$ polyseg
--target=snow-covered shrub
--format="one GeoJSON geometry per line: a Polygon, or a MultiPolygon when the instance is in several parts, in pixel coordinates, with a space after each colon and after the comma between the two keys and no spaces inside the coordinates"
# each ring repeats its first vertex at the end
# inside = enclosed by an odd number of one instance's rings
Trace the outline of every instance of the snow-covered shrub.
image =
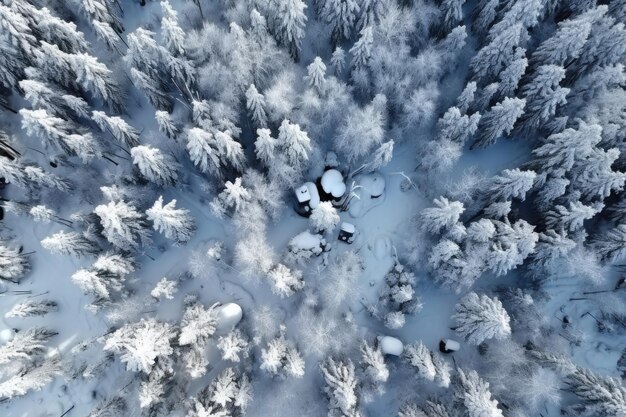
{"type": "Polygon", "coordinates": [[[405,266],[396,261],[391,270],[385,275],[385,284],[381,291],[379,302],[382,311],[378,314],[384,314],[385,325],[393,330],[402,327],[405,315],[412,315],[420,311],[423,306],[420,298],[415,292],[416,277],[411,271],[406,270],[405,266]]]}

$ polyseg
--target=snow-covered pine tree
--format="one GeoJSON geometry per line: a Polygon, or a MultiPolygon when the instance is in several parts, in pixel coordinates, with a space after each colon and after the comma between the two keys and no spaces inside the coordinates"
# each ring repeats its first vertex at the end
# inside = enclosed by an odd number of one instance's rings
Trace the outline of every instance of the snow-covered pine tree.
{"type": "Polygon", "coordinates": [[[489,389],[489,384],[480,377],[475,370],[466,371],[462,369],[458,369],[458,378],[454,395],[456,399],[466,410],[468,417],[503,417],[502,410],[498,408],[498,401],[491,398],[491,393],[489,389]]]}
{"type": "Polygon", "coordinates": [[[224,189],[210,204],[211,211],[218,217],[222,217],[226,214],[228,210],[232,210],[236,214],[241,213],[244,208],[249,205],[252,198],[252,194],[247,188],[242,185],[242,177],[237,177],[234,182],[228,181],[225,184],[224,189]]]}
{"type": "Polygon", "coordinates": [[[155,109],[165,111],[169,113],[173,110],[173,101],[169,95],[164,90],[164,85],[157,79],[152,78],[144,72],[138,69],[133,67],[130,71],[131,80],[136,87],[145,94],[151,104],[155,109]]]}
{"type": "Polygon", "coordinates": [[[69,155],[76,155],[86,162],[92,159],[94,156],[99,154],[99,149],[97,144],[90,133],[83,133],[76,124],[52,115],[45,110],[41,109],[34,110],[22,109],[19,112],[22,119],[22,127],[30,135],[36,135],[42,138],[46,145],[51,145],[60,149],[69,155]]]}
{"type": "Polygon", "coordinates": [[[93,94],[113,108],[119,109],[124,98],[120,87],[113,77],[112,71],[104,64],[98,61],[96,57],[83,53],[70,54],[62,51],[56,46],[41,40],[41,48],[36,53],[38,68],[47,76],[65,86],[76,86],[84,92],[93,94]]]}
{"type": "Polygon", "coordinates": [[[277,140],[271,136],[271,132],[269,129],[261,128],[256,130],[257,136],[255,143],[255,152],[258,159],[266,166],[270,166],[272,161],[275,156],[275,153],[277,145],[277,140]]]}
{"type": "Polygon", "coordinates": [[[227,368],[215,378],[211,384],[200,392],[197,397],[193,399],[186,417],[203,417],[212,415],[225,417],[235,415],[244,415],[252,399],[252,389],[247,375],[238,373],[232,368],[227,368]]]}
{"type": "Polygon", "coordinates": [[[0,398],[5,399],[10,399],[18,396],[22,396],[33,390],[40,390],[45,386],[51,382],[54,378],[63,374],[63,370],[60,360],[56,357],[46,359],[43,363],[36,365],[31,365],[23,369],[18,373],[0,383],[0,398]]]}
{"type": "Polygon", "coordinates": [[[520,24],[525,32],[538,24],[538,23],[544,7],[545,0],[527,0],[522,2],[508,2],[507,6],[503,12],[501,19],[490,28],[489,33],[489,37],[493,39],[505,31],[513,25],[520,24]]]}
{"type": "Polygon", "coordinates": [[[333,69],[335,76],[339,76],[342,74],[345,67],[345,51],[338,45],[333,52],[330,62],[333,69]]]}
{"type": "Polygon", "coordinates": [[[441,197],[433,200],[435,207],[424,209],[421,214],[421,221],[423,228],[433,234],[437,234],[444,230],[448,229],[455,225],[459,221],[461,214],[466,210],[461,202],[455,201],[450,202],[447,198],[441,197]]]}
{"type": "Polygon", "coordinates": [[[172,326],[166,323],[160,322],[153,318],[149,318],[125,325],[108,336],[103,347],[104,351],[110,351],[121,355],[120,360],[125,363],[128,371],[149,373],[155,363],[156,359],[161,356],[166,357],[173,353],[171,342],[177,334],[172,326]]]}
{"type": "Polygon", "coordinates": [[[365,68],[369,61],[372,54],[373,42],[373,32],[372,27],[368,26],[360,30],[359,38],[349,51],[352,56],[351,64],[354,69],[359,70],[365,68]]]}
{"type": "Polygon", "coordinates": [[[116,32],[120,33],[124,31],[119,15],[113,1],[107,0],[81,0],[79,3],[82,13],[86,15],[89,21],[93,21],[104,22],[110,24],[116,32]]]}
{"type": "Polygon", "coordinates": [[[626,389],[618,379],[598,375],[584,368],[577,368],[576,371],[568,375],[566,381],[569,390],[573,393],[580,399],[580,403],[571,406],[574,412],[581,416],[617,416],[626,414],[626,389]]]}
{"type": "Polygon", "coordinates": [[[591,20],[582,16],[560,22],[556,31],[552,36],[542,42],[531,55],[531,62],[535,65],[552,65],[565,66],[579,56],[585,43],[591,31],[592,24],[591,20]]]}
{"type": "MultiPolygon", "coordinates": [[[[88,117],[88,104],[84,99],[70,94],[66,94],[60,89],[51,85],[35,79],[24,79],[19,82],[19,85],[24,94],[24,97],[31,103],[34,108],[42,108],[46,110],[51,114],[56,115],[62,119],[75,121],[80,117],[88,117]]],[[[30,69],[25,72],[31,72],[30,69]]]]}
{"type": "Polygon", "coordinates": [[[92,25],[97,38],[104,42],[108,49],[117,54],[122,56],[123,44],[122,40],[118,35],[114,28],[107,22],[93,20],[92,25]]]}
{"type": "Polygon", "coordinates": [[[324,202],[320,202],[319,205],[312,210],[309,220],[314,229],[320,232],[331,233],[339,223],[340,219],[336,209],[335,209],[330,201],[326,201],[324,202]]]}
{"type": "Polygon", "coordinates": [[[375,347],[364,341],[360,347],[362,366],[365,370],[366,375],[375,383],[385,383],[389,377],[389,369],[385,363],[383,354],[379,346],[375,347]]]}
{"type": "Polygon", "coordinates": [[[358,20],[356,26],[359,31],[366,27],[375,25],[380,22],[383,17],[385,16],[389,9],[389,0],[364,0],[360,2],[360,11],[358,20]]]}
{"type": "Polygon", "coordinates": [[[177,16],[178,14],[172,7],[168,0],[161,3],[161,7],[163,12],[163,16],[161,20],[161,33],[166,47],[172,54],[181,55],[185,53],[185,31],[180,27],[177,16]]]}
{"type": "Polygon", "coordinates": [[[499,175],[494,176],[486,186],[484,192],[490,202],[505,201],[515,198],[519,199],[523,201],[527,192],[533,187],[537,174],[533,171],[529,170],[525,171],[516,168],[514,169],[506,169],[499,175]]]}
{"type": "Polygon", "coordinates": [[[405,315],[411,315],[420,311],[423,306],[421,299],[415,292],[415,288],[416,278],[413,272],[396,260],[395,264],[385,276],[385,284],[381,290],[379,300],[380,300],[379,307],[383,309],[385,326],[392,329],[397,329],[402,327],[405,322],[405,315]]]}
{"type": "Polygon", "coordinates": [[[498,340],[505,339],[511,334],[510,319],[507,313],[504,309],[500,301],[496,298],[489,298],[486,294],[478,295],[472,291],[460,300],[456,307],[455,313],[452,317],[457,323],[454,330],[471,344],[478,345],[487,339],[494,338],[498,340]]]}
{"type": "Polygon", "coordinates": [[[52,312],[58,311],[58,302],[51,300],[41,300],[37,301],[33,300],[22,302],[15,305],[4,316],[10,318],[16,317],[21,318],[36,316],[42,316],[52,312]]]}
{"type": "Polygon", "coordinates": [[[289,162],[293,165],[300,165],[307,161],[312,148],[310,140],[306,131],[301,130],[300,125],[291,123],[288,119],[284,119],[279,127],[278,144],[282,147],[289,162]]]}
{"type": "Polygon", "coordinates": [[[561,87],[560,83],[565,76],[565,72],[564,68],[556,65],[542,65],[534,72],[530,82],[522,87],[521,94],[526,100],[525,114],[520,119],[522,127],[527,131],[543,127],[548,120],[555,115],[557,107],[566,103],[566,97],[570,90],[569,88],[561,87]]]}
{"type": "Polygon", "coordinates": [[[302,378],[304,375],[304,368],[305,364],[301,354],[296,348],[294,343],[285,339],[284,334],[284,326],[281,326],[281,334],[276,338],[269,341],[266,349],[261,349],[261,363],[260,368],[274,376],[302,378]]]}
{"type": "Polygon", "coordinates": [[[127,412],[128,406],[126,400],[121,396],[115,396],[107,400],[101,402],[91,411],[87,417],[112,417],[122,415],[127,412]]]}
{"type": "Polygon", "coordinates": [[[8,247],[5,242],[0,240],[0,280],[3,280],[18,283],[30,270],[30,263],[28,257],[28,255],[23,253],[19,250],[8,247]]]}
{"type": "Polygon", "coordinates": [[[593,247],[602,258],[610,262],[614,262],[618,260],[623,259],[626,254],[626,224],[620,224],[615,227],[605,232],[597,234],[593,239],[593,247]]]}
{"type": "Polygon", "coordinates": [[[496,19],[497,15],[498,7],[501,1],[502,0],[480,0],[476,8],[473,24],[473,30],[479,34],[482,35],[486,34],[489,28],[493,23],[496,19]]]}
{"type": "Polygon", "coordinates": [[[478,52],[471,60],[470,67],[477,81],[484,80],[489,81],[496,77],[505,68],[510,65],[515,55],[515,48],[520,44],[521,35],[524,30],[521,24],[517,23],[508,27],[500,33],[491,41],[481,49],[478,52]]]}
{"type": "Polygon", "coordinates": [[[560,229],[572,232],[582,228],[584,221],[592,218],[603,208],[603,204],[592,206],[588,206],[578,201],[576,202],[569,202],[569,206],[556,205],[553,210],[546,213],[546,224],[549,228],[558,230],[560,229]]]}
{"type": "Polygon", "coordinates": [[[150,181],[162,186],[166,186],[174,184],[178,177],[177,170],[178,166],[172,158],[162,152],[157,148],[153,148],[149,146],[141,145],[133,147],[130,151],[133,162],[138,168],[141,175],[150,181]]]}
{"type": "Polygon", "coordinates": [[[273,33],[279,43],[288,48],[292,57],[297,60],[299,56],[302,40],[305,34],[304,29],[306,24],[307,18],[305,11],[307,7],[306,3],[301,0],[277,0],[275,6],[273,20],[273,33]]]}
{"type": "Polygon", "coordinates": [[[265,97],[259,92],[254,84],[250,84],[249,88],[247,89],[245,94],[246,98],[246,107],[249,115],[254,124],[260,128],[263,128],[267,126],[267,115],[265,109],[265,97]]]}
{"type": "Polygon", "coordinates": [[[29,362],[35,357],[40,355],[45,352],[46,347],[45,343],[52,337],[59,333],[42,327],[37,327],[26,329],[15,334],[13,339],[0,346],[0,366],[12,362],[29,362]]]}
{"type": "Polygon", "coordinates": [[[475,98],[475,94],[477,90],[477,85],[475,81],[471,81],[466,84],[464,89],[457,99],[456,107],[461,111],[464,115],[470,107],[475,98]]]}
{"type": "Polygon", "coordinates": [[[487,112],[483,114],[479,123],[477,131],[477,138],[471,147],[486,147],[495,143],[499,137],[509,134],[513,129],[515,123],[524,112],[525,100],[517,98],[511,98],[507,97],[502,102],[498,103],[492,107],[487,112]]]}
{"type": "Polygon", "coordinates": [[[93,111],[91,117],[94,122],[99,126],[102,131],[108,131],[121,143],[130,148],[134,147],[139,145],[139,132],[122,118],[117,116],[108,116],[104,111],[93,111]]]}
{"type": "Polygon", "coordinates": [[[155,111],[155,118],[160,132],[164,134],[171,139],[176,139],[180,133],[180,127],[176,124],[172,118],[170,113],[160,110],[155,111]]]}
{"type": "Polygon", "coordinates": [[[352,33],[355,26],[357,17],[360,9],[359,4],[356,0],[323,0],[323,1],[320,13],[322,18],[330,25],[331,31],[331,35],[335,43],[338,43],[351,37],[352,33]]]}
{"type": "Polygon", "coordinates": [[[326,82],[325,78],[326,72],[326,66],[320,57],[315,57],[311,64],[307,66],[307,75],[303,78],[310,88],[314,88],[320,95],[324,93],[326,82]]]}
{"type": "Polygon", "coordinates": [[[421,407],[417,407],[415,404],[409,403],[404,405],[399,411],[397,417],[450,417],[450,412],[449,414],[447,407],[443,403],[436,399],[430,399],[425,402],[421,407]]]}
{"type": "Polygon", "coordinates": [[[437,140],[441,142],[444,141],[450,141],[462,144],[469,138],[473,136],[477,129],[481,116],[479,113],[475,113],[470,116],[462,114],[460,110],[456,107],[450,107],[442,117],[437,121],[438,129],[437,140]]]}
{"type": "Polygon", "coordinates": [[[157,284],[150,293],[151,296],[157,299],[173,299],[176,292],[178,292],[178,285],[176,281],[172,281],[167,279],[168,278],[163,277],[157,284]]]}
{"type": "Polygon", "coordinates": [[[150,243],[150,233],[144,217],[135,207],[121,200],[116,202],[112,201],[107,204],[98,205],[93,212],[99,217],[103,230],[103,235],[110,243],[119,248],[125,250],[137,249],[141,245],[146,245],[150,243]]]}
{"type": "Polygon", "coordinates": [[[415,371],[419,377],[428,381],[434,381],[436,374],[436,369],[432,359],[431,353],[429,350],[420,340],[414,343],[405,347],[402,356],[405,361],[415,369],[415,371]]]}
{"type": "Polygon", "coordinates": [[[153,223],[153,228],[158,231],[164,234],[166,238],[173,240],[179,243],[184,243],[190,240],[196,229],[194,221],[187,209],[177,208],[175,199],[164,205],[163,204],[163,196],[160,196],[151,208],[146,211],[147,218],[153,223]]]}
{"type": "Polygon", "coordinates": [[[191,160],[203,172],[208,172],[219,177],[221,174],[221,164],[218,152],[216,148],[216,142],[213,134],[200,128],[195,127],[187,130],[187,142],[186,146],[191,160]]]}
{"type": "Polygon", "coordinates": [[[303,288],[305,284],[301,271],[291,269],[282,264],[277,264],[267,274],[272,286],[272,292],[282,297],[288,297],[292,295],[303,288]]]}
{"type": "Polygon", "coordinates": [[[205,346],[209,338],[215,332],[217,323],[217,313],[216,308],[219,304],[214,304],[207,309],[198,303],[194,303],[186,308],[181,323],[180,334],[178,338],[178,343],[182,346],[190,345],[195,346],[205,346]]]}
{"type": "Polygon", "coordinates": [[[241,358],[244,358],[248,356],[248,347],[249,343],[242,333],[239,329],[235,329],[226,335],[219,338],[216,346],[222,353],[222,359],[234,362],[240,362],[241,358]]]}
{"type": "Polygon", "coordinates": [[[614,18],[610,16],[604,16],[607,10],[605,5],[601,5],[594,9],[591,9],[586,16],[594,22],[589,38],[583,47],[580,56],[574,63],[577,74],[588,72],[594,68],[612,65],[621,62],[623,56],[626,51],[626,28],[623,22],[616,22],[614,18]]]}
{"type": "Polygon", "coordinates": [[[323,389],[329,400],[329,415],[345,417],[360,417],[359,405],[357,387],[358,381],[356,377],[354,365],[350,359],[343,361],[328,358],[320,367],[326,383],[326,385],[323,389]]]}
{"type": "Polygon", "coordinates": [[[443,31],[448,32],[460,24],[463,18],[463,14],[462,7],[466,0],[442,0],[441,5],[442,10],[443,14],[443,31]]]}
{"type": "Polygon", "coordinates": [[[525,56],[525,49],[521,48],[516,48],[515,57],[500,73],[498,77],[499,81],[498,82],[499,93],[501,97],[512,97],[517,89],[521,79],[525,73],[528,65],[528,60],[525,56]]]}
{"type": "Polygon", "coordinates": [[[380,145],[383,141],[385,133],[386,121],[387,117],[386,112],[387,101],[385,95],[377,95],[371,103],[362,108],[355,108],[349,111],[338,129],[336,138],[335,146],[338,152],[342,154],[351,162],[369,154],[373,148],[380,145]]]}

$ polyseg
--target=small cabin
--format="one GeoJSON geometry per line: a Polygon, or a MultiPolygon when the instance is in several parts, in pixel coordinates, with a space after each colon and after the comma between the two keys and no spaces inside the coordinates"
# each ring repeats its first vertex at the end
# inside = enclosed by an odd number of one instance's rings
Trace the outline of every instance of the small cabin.
{"type": "Polygon", "coordinates": [[[319,205],[320,199],[319,193],[317,188],[315,184],[311,182],[307,182],[295,190],[295,192],[297,203],[296,212],[302,216],[307,217],[311,215],[313,209],[319,205]]]}
{"type": "Polygon", "coordinates": [[[451,339],[441,339],[440,343],[439,344],[439,348],[440,352],[448,354],[448,353],[452,353],[458,351],[460,348],[460,343],[451,339]]]}
{"type": "Polygon", "coordinates": [[[342,222],[338,236],[338,240],[339,240],[348,244],[354,243],[356,230],[355,226],[351,223],[346,222],[342,222]]]}

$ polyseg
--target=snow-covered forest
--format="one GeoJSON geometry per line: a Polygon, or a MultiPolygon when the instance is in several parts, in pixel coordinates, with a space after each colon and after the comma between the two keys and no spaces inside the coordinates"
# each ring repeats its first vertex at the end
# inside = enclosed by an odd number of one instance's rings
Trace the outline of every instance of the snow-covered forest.
{"type": "Polygon", "coordinates": [[[0,0],[0,415],[4,417],[626,417],[626,0],[0,0]]]}

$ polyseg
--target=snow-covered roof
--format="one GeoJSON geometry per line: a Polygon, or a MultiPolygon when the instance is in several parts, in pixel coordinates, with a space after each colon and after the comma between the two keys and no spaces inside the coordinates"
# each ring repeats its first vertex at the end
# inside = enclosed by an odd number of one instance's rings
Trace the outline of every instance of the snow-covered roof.
{"type": "Polygon", "coordinates": [[[379,339],[379,344],[380,342],[381,351],[385,354],[399,356],[403,353],[403,343],[399,339],[389,336],[385,336],[379,339]]]}
{"type": "Polygon", "coordinates": [[[296,196],[299,203],[302,203],[307,202],[311,200],[311,198],[308,187],[305,185],[300,186],[296,191],[296,196]]]}
{"type": "Polygon", "coordinates": [[[338,170],[334,169],[327,170],[322,176],[321,181],[322,187],[326,193],[331,194],[333,197],[338,198],[344,195],[346,191],[346,186],[343,180],[343,176],[338,170]]]}
{"type": "Polygon", "coordinates": [[[346,222],[342,222],[341,226],[341,230],[346,232],[349,233],[355,233],[355,226],[351,223],[346,222]]]}
{"type": "Polygon", "coordinates": [[[296,248],[306,250],[311,250],[317,248],[319,248],[323,240],[322,236],[318,234],[314,234],[308,231],[305,231],[295,236],[289,243],[290,246],[296,248]]]}
{"type": "Polygon", "coordinates": [[[451,339],[444,339],[443,341],[445,345],[445,348],[450,351],[458,351],[460,348],[460,343],[451,339]]]}
{"type": "Polygon", "coordinates": [[[308,190],[310,197],[309,205],[311,209],[315,209],[319,205],[320,201],[319,193],[316,186],[313,182],[306,182],[304,185],[308,190]]]}
{"type": "Polygon", "coordinates": [[[241,308],[238,304],[234,303],[227,303],[216,308],[217,312],[217,328],[222,329],[228,331],[232,330],[240,321],[242,318],[243,312],[241,308]]]}

